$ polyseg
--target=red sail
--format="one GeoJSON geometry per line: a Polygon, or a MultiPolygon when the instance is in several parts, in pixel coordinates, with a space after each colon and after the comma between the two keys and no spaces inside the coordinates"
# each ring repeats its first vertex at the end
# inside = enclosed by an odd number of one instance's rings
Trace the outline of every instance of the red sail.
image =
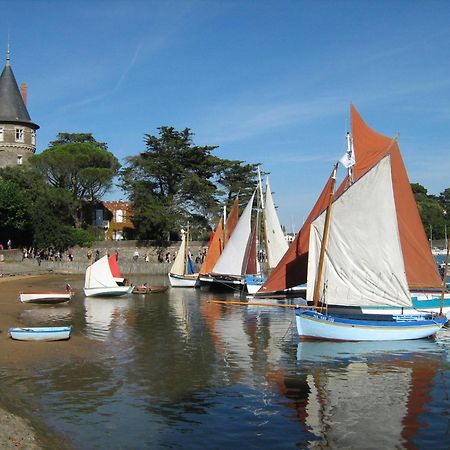
{"type": "Polygon", "coordinates": [[[112,254],[114,255],[109,256],[108,260],[111,272],[113,277],[116,278],[122,278],[122,277],[119,266],[117,260],[116,254],[112,254]]]}
{"type": "MultiPolygon", "coordinates": [[[[353,175],[355,182],[387,154],[391,154],[394,193],[400,237],[402,248],[406,274],[410,288],[440,288],[441,280],[429,246],[399,149],[398,145],[395,139],[382,135],[371,129],[364,122],[354,106],[352,104],[351,111],[352,132],[356,163],[353,167],[353,175]]],[[[311,221],[326,208],[327,194],[329,187],[325,186],[314,207],[297,236],[286,253],[261,289],[260,293],[280,291],[305,283],[307,279],[307,267],[309,240],[309,232],[311,221]]],[[[337,195],[346,188],[346,179],[337,190],[337,195]]]]}
{"type": "Polygon", "coordinates": [[[246,253],[244,259],[242,274],[257,274],[257,252],[256,237],[257,233],[256,224],[255,222],[247,246],[246,253]]]}
{"type": "Polygon", "coordinates": [[[330,176],[321,193],[317,201],[302,227],[277,266],[273,269],[265,283],[261,288],[259,293],[280,291],[305,283],[307,278],[307,266],[309,242],[309,235],[311,222],[327,207],[332,180],[330,176]]]}

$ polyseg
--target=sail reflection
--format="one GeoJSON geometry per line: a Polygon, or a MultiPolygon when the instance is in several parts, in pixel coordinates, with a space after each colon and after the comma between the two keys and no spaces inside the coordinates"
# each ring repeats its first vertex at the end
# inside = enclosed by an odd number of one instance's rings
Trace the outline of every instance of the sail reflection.
{"type": "Polygon", "coordinates": [[[440,346],[434,341],[416,341],[366,343],[302,342],[297,346],[297,366],[302,369],[300,374],[294,375],[280,371],[268,374],[268,378],[277,388],[279,393],[288,400],[287,406],[296,410],[296,416],[302,425],[303,430],[312,434],[306,448],[350,448],[357,442],[364,443],[364,448],[408,448],[416,446],[416,441],[430,424],[426,417],[427,405],[431,402],[433,381],[441,367],[435,355],[441,352],[440,346]]]}
{"type": "Polygon", "coordinates": [[[85,313],[86,331],[87,336],[94,339],[104,341],[112,330],[118,330],[124,326],[128,321],[129,298],[112,298],[90,297],[85,297],[84,300],[85,313]]]}

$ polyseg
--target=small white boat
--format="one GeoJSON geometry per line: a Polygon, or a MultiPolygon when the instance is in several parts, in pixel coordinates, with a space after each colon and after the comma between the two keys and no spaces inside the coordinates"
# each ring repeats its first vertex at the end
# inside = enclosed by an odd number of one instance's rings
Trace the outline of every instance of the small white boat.
{"type": "Polygon", "coordinates": [[[182,238],[181,244],[173,265],[168,275],[170,284],[173,287],[189,287],[194,288],[199,286],[199,282],[198,273],[195,273],[192,261],[189,255],[188,247],[189,237],[189,226],[188,224],[187,231],[181,230],[182,238]]]}
{"type": "Polygon", "coordinates": [[[127,295],[131,293],[134,287],[130,285],[123,286],[119,286],[114,278],[109,265],[108,257],[104,256],[95,262],[86,269],[84,292],[86,297],[93,296],[100,296],[111,297],[127,295]]]}
{"type": "Polygon", "coordinates": [[[63,327],[17,327],[9,329],[9,334],[11,338],[16,340],[31,341],[49,341],[64,340],[69,339],[72,327],[70,326],[63,327]]]}
{"type": "Polygon", "coordinates": [[[67,285],[65,291],[52,291],[44,292],[46,291],[34,292],[19,292],[19,300],[24,303],[50,304],[64,303],[70,301],[73,295],[73,292],[70,286],[71,285],[67,285]]]}

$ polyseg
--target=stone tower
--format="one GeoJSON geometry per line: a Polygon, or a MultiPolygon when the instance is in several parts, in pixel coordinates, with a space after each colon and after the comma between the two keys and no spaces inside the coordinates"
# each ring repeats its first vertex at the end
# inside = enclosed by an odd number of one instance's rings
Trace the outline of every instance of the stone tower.
{"type": "Polygon", "coordinates": [[[36,146],[36,130],[40,127],[32,122],[26,107],[26,84],[21,84],[21,92],[19,89],[10,64],[10,53],[8,48],[6,60],[6,64],[0,76],[0,167],[3,167],[23,164],[29,156],[35,152],[36,146]]]}

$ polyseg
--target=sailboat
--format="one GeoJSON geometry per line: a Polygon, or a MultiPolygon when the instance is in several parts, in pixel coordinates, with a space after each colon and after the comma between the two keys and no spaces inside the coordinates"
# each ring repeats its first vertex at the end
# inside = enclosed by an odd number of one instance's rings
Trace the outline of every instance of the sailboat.
{"type": "Polygon", "coordinates": [[[107,297],[127,295],[132,292],[133,286],[123,285],[119,285],[116,281],[112,273],[107,255],[105,255],[86,269],[84,291],[86,297],[95,296],[103,296],[107,297]]]}
{"type": "Polygon", "coordinates": [[[263,258],[257,258],[265,261],[259,261],[260,266],[257,274],[246,275],[246,288],[248,293],[252,294],[256,294],[267,279],[266,274],[275,268],[287,250],[288,245],[283,232],[276,210],[269,182],[269,176],[266,177],[265,199],[263,193],[261,179],[259,175],[259,190],[263,224],[262,231],[261,247],[263,258]],[[266,272],[265,274],[261,263],[267,263],[266,272]]]}
{"type": "Polygon", "coordinates": [[[211,272],[206,274],[200,274],[199,278],[201,285],[216,288],[225,288],[242,289],[245,281],[244,276],[248,269],[249,258],[251,254],[250,248],[252,241],[251,216],[255,193],[251,198],[239,219],[221,254],[211,272]]]}
{"type": "Polygon", "coordinates": [[[230,238],[239,219],[239,196],[236,196],[227,219],[226,214],[226,206],[224,209],[223,217],[221,217],[215,229],[211,234],[205,259],[200,269],[200,276],[209,276],[222,253],[226,243],[230,238]]]}
{"type": "Polygon", "coordinates": [[[188,224],[187,231],[181,230],[182,239],[180,247],[174,262],[168,275],[171,287],[195,287],[199,286],[198,273],[195,273],[194,267],[190,257],[188,248],[189,236],[189,226],[188,224]]]}
{"type": "Polygon", "coordinates": [[[406,274],[405,260],[402,248],[394,189],[392,155],[389,153],[334,199],[334,189],[337,165],[333,173],[328,208],[311,222],[308,262],[307,300],[314,300],[314,309],[296,309],[297,330],[300,338],[310,338],[352,341],[377,341],[419,339],[432,336],[448,321],[445,315],[427,314],[381,316],[346,313],[346,308],[367,305],[412,308],[412,302],[406,274]],[[341,306],[341,313],[330,313],[327,309],[328,304],[341,306]]]}
{"type": "MultiPolygon", "coordinates": [[[[342,181],[336,193],[342,193],[352,182],[356,182],[373,166],[389,153],[392,157],[393,187],[396,204],[400,238],[404,260],[407,280],[414,308],[436,312],[440,310],[439,304],[442,282],[425,233],[402,159],[396,138],[385,136],[371,129],[364,121],[354,106],[351,104],[351,142],[350,148],[354,153],[355,160],[348,177],[342,181]]],[[[309,215],[285,254],[257,294],[271,296],[275,294],[284,295],[295,294],[295,287],[307,283],[310,226],[313,220],[327,208],[331,181],[329,177],[309,215]]],[[[413,308],[386,307],[382,310],[397,314],[414,312],[413,308]]],[[[380,313],[380,307],[367,306],[362,308],[364,313],[380,313]]],[[[450,312],[450,296],[445,294],[443,309],[450,312]]]]}

